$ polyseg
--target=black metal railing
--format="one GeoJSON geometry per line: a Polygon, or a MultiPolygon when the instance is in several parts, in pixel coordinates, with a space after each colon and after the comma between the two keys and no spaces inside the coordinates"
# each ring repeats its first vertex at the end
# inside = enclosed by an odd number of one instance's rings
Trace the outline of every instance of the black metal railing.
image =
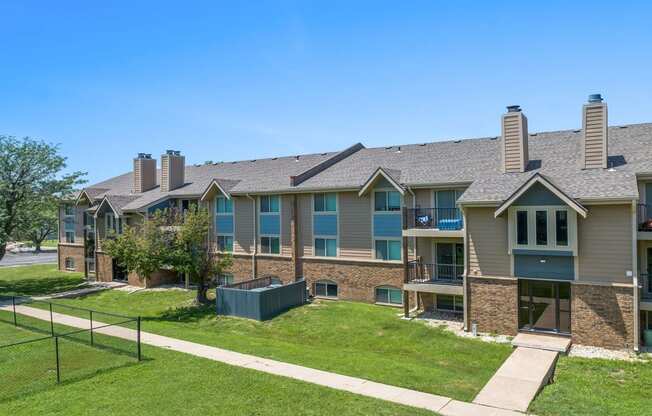
{"type": "Polygon", "coordinates": [[[0,383],[0,402],[17,396],[47,388],[52,384],[75,380],[91,376],[99,371],[133,365],[134,361],[141,361],[141,317],[131,317],[65,305],[48,301],[16,296],[0,296],[0,325],[5,326],[0,344],[0,380],[11,380],[11,383],[0,383]],[[60,314],[74,317],[66,320],[60,314]]]}
{"type": "Polygon", "coordinates": [[[652,300],[652,274],[641,274],[639,278],[641,289],[641,298],[647,300],[652,300]]]}
{"type": "Polygon", "coordinates": [[[405,208],[404,213],[404,221],[406,228],[432,229],[447,230],[461,230],[463,227],[463,220],[461,212],[459,208],[405,208]]]}
{"type": "Polygon", "coordinates": [[[637,209],[637,215],[638,231],[652,231],[652,205],[638,204],[637,209]]]}
{"type": "Polygon", "coordinates": [[[408,263],[408,283],[439,283],[462,284],[463,280],[464,266],[460,265],[435,263],[422,263],[418,261],[412,261],[408,263]]]}

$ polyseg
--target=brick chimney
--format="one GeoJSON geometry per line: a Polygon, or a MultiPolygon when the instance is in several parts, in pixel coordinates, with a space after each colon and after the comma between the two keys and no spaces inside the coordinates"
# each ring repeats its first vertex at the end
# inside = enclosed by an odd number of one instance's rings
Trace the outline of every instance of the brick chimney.
{"type": "Polygon", "coordinates": [[[600,94],[591,94],[588,98],[588,102],[583,105],[582,118],[582,129],[583,133],[582,148],[582,169],[608,168],[608,126],[607,105],[603,100],[600,94]]]}
{"type": "Polygon", "coordinates": [[[502,162],[503,172],[508,173],[512,173],[525,172],[528,164],[528,129],[527,118],[521,111],[521,107],[517,105],[507,106],[507,113],[503,114],[502,119],[502,162]]]}
{"type": "Polygon", "coordinates": [[[168,192],[180,187],[185,183],[185,157],[180,154],[180,151],[166,150],[166,153],[161,156],[161,179],[160,184],[162,192],[168,192]]]}
{"type": "Polygon", "coordinates": [[[142,153],[138,153],[137,157],[133,159],[134,165],[133,173],[134,181],[134,185],[133,189],[134,193],[141,193],[150,190],[156,186],[156,160],[151,158],[151,154],[142,153]]]}

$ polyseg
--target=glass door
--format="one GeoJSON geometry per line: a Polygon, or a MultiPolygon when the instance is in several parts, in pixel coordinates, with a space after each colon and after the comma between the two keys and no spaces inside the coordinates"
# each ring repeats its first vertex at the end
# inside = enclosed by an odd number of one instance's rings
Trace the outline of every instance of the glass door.
{"type": "Polygon", "coordinates": [[[570,315],[571,311],[570,304],[570,283],[527,280],[519,280],[519,328],[523,330],[562,333],[570,333],[570,315]]]}

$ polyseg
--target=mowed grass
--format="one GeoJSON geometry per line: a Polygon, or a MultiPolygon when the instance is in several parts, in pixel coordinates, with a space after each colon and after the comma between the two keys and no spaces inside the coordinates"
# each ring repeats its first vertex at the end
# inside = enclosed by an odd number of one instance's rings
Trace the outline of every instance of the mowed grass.
{"type": "Polygon", "coordinates": [[[135,292],[131,294],[113,290],[74,299],[56,300],[59,303],[143,317],[142,330],[259,356],[445,396],[470,402],[511,352],[511,346],[486,343],[475,340],[463,339],[439,328],[428,327],[423,322],[400,320],[401,309],[343,301],[319,301],[293,309],[269,321],[261,322],[237,318],[216,316],[214,307],[193,307],[194,293],[180,290],[135,292]]]}
{"type": "MultiPolygon", "coordinates": [[[[101,348],[86,345],[83,339],[60,339],[60,361],[63,383],[55,385],[56,379],[53,338],[19,346],[0,349],[0,414],[23,415],[201,415],[217,414],[232,415],[284,415],[291,414],[314,415],[427,415],[432,413],[289,379],[231,366],[185,354],[149,347],[144,348],[144,360],[140,362],[125,354],[108,348],[115,338],[95,339],[101,348]]],[[[27,330],[0,322],[0,338],[8,337],[14,339],[40,337],[40,333],[29,334],[27,330]]]]}
{"type": "Polygon", "coordinates": [[[0,268],[0,295],[13,295],[34,296],[60,292],[79,288],[86,282],[82,273],[68,272],[57,271],[57,264],[44,264],[40,265],[9,267],[0,268]]]}
{"type": "Polygon", "coordinates": [[[530,406],[530,411],[540,416],[593,416],[604,415],[623,416],[652,414],[652,362],[630,362],[570,357],[561,357],[557,365],[554,383],[546,387],[530,406]]]}

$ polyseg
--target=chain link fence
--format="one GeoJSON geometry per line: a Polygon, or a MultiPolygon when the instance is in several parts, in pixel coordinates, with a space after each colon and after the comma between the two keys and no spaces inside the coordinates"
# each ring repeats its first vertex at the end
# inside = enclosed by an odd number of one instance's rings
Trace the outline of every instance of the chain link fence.
{"type": "Polygon", "coordinates": [[[0,402],[24,394],[50,387],[55,384],[72,382],[90,377],[97,373],[135,364],[142,359],[140,337],[140,317],[132,317],[76,307],[52,302],[25,298],[0,296],[0,402]]]}

